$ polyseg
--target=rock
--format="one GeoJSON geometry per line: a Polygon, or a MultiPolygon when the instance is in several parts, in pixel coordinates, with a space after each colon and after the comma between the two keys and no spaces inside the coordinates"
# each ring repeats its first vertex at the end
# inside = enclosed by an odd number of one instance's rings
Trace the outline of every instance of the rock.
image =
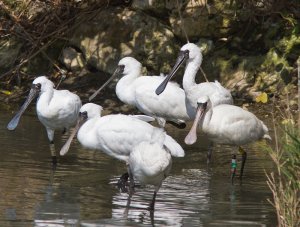
{"type": "Polygon", "coordinates": [[[82,54],[77,52],[74,48],[68,47],[64,49],[63,48],[62,55],[61,59],[65,66],[69,69],[73,71],[77,71],[81,70],[84,66],[84,60],[82,54]]]}
{"type": "Polygon", "coordinates": [[[176,57],[178,48],[173,34],[166,25],[161,24],[158,20],[139,11],[136,12],[126,8],[108,8],[102,11],[94,18],[90,21],[81,24],[77,29],[71,39],[71,43],[82,51],[88,64],[104,72],[113,73],[119,60],[123,57],[129,55],[136,58],[145,66],[152,71],[157,72],[170,69],[170,64],[176,57]]]}
{"type": "Polygon", "coordinates": [[[40,15],[45,13],[48,9],[47,10],[47,5],[44,1],[40,1],[38,0],[36,1],[31,1],[29,2],[28,11],[28,15],[29,15],[28,19],[34,18],[40,15]]]}
{"type": "Polygon", "coordinates": [[[171,15],[169,19],[169,22],[175,35],[179,37],[182,40],[187,40],[183,29],[183,27],[189,39],[190,40],[199,39],[199,37],[208,37],[213,38],[217,37],[220,38],[224,36],[228,31],[230,23],[230,17],[226,18],[216,11],[214,5],[210,6],[203,1],[189,0],[187,4],[181,6],[181,11],[182,21],[178,11],[178,7],[173,10],[171,15]]]}
{"type": "Polygon", "coordinates": [[[152,11],[156,13],[161,13],[166,11],[166,2],[168,2],[169,1],[153,0],[142,1],[140,0],[133,0],[131,4],[131,6],[133,9],[137,9],[145,11],[152,11]]]}
{"type": "Polygon", "coordinates": [[[144,1],[138,0],[133,0],[131,4],[131,7],[134,9],[141,10],[143,11],[152,13],[156,15],[161,15],[162,17],[166,17],[171,11],[176,10],[178,9],[177,0],[163,0],[165,1],[159,0],[148,0],[144,1]]]}

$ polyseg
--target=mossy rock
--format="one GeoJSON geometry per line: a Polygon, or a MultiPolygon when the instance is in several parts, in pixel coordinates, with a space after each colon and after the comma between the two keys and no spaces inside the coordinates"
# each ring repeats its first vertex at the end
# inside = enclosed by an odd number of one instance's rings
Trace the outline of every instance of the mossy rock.
{"type": "Polygon", "coordinates": [[[283,55],[287,58],[293,59],[296,60],[300,54],[300,36],[295,34],[292,34],[291,36],[285,37],[279,41],[277,42],[276,47],[281,53],[283,55]]]}
{"type": "Polygon", "coordinates": [[[81,50],[88,64],[99,70],[109,73],[113,73],[120,59],[125,56],[130,56],[134,57],[138,60],[152,72],[167,72],[171,67],[179,49],[174,36],[167,26],[163,24],[158,20],[140,11],[136,11],[126,8],[114,8],[110,7],[103,11],[90,21],[81,24],[75,31],[71,39],[71,44],[81,50]]]}

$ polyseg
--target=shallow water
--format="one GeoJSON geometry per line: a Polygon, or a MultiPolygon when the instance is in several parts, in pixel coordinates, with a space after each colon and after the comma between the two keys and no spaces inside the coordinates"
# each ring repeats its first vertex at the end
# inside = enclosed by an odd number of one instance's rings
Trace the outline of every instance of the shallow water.
{"type": "MultiPolygon", "coordinates": [[[[164,226],[276,226],[276,215],[274,210],[267,200],[272,198],[272,194],[268,188],[264,171],[269,172],[274,168],[267,154],[261,150],[258,144],[247,146],[248,158],[245,169],[243,182],[236,180],[233,186],[230,182],[230,168],[231,154],[236,148],[225,146],[215,146],[211,163],[208,167],[206,163],[207,140],[203,137],[199,138],[197,144],[190,146],[184,145],[183,140],[188,130],[179,130],[171,126],[167,127],[167,132],[182,144],[186,152],[186,157],[174,159],[171,174],[164,182],[158,194],[153,216],[147,209],[152,198],[153,190],[152,186],[144,187],[137,187],[130,204],[127,208],[128,194],[119,192],[116,185],[119,176],[126,171],[125,164],[107,156],[101,152],[87,150],[82,148],[78,142],[72,144],[70,152],[64,157],[59,157],[59,162],[56,170],[52,171],[48,142],[45,129],[38,120],[34,110],[25,113],[16,131],[6,131],[6,125],[14,114],[8,110],[0,110],[0,117],[0,226],[84,226],[88,227],[101,226],[145,226],[149,225],[164,226]]],[[[55,142],[58,152],[68,135],[60,137],[61,133],[57,131],[55,142]]]]}

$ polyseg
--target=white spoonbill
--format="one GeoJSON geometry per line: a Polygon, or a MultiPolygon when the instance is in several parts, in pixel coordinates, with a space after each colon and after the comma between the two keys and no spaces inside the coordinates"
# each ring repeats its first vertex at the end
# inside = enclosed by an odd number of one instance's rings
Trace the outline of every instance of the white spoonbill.
{"type": "MultiPolygon", "coordinates": [[[[81,107],[79,115],[80,116],[75,130],[73,131],[65,145],[61,149],[60,154],[65,155],[68,151],[72,140],[78,131],[77,137],[80,143],[85,147],[91,149],[100,150],[113,157],[126,162],[129,175],[131,182],[131,187],[133,186],[132,175],[129,166],[129,155],[136,146],[142,142],[152,141],[151,139],[154,131],[158,129],[145,121],[150,118],[146,116],[131,116],[120,114],[101,116],[102,107],[92,103],[87,103],[81,107]]],[[[172,156],[179,157],[184,157],[184,151],[180,145],[171,137],[164,132],[163,144],[170,152],[172,156]]]]}
{"type": "MultiPolygon", "coordinates": [[[[202,56],[201,49],[196,45],[192,43],[188,43],[183,45],[180,51],[179,55],[175,64],[170,73],[160,85],[156,90],[156,94],[159,95],[164,92],[164,90],[168,88],[167,84],[170,80],[175,74],[181,65],[186,61],[186,66],[182,82],[185,93],[187,100],[187,105],[192,106],[192,115],[194,119],[197,107],[197,102],[198,98],[207,95],[210,99],[213,107],[220,104],[233,104],[233,99],[229,90],[225,89],[218,81],[212,82],[205,82],[197,84],[195,80],[196,75],[201,65],[203,57],[202,56]]],[[[207,158],[207,162],[210,162],[211,155],[212,149],[212,144],[210,144],[208,151],[207,158]]]]}
{"type": "Polygon", "coordinates": [[[247,156],[247,154],[240,146],[265,138],[266,139],[272,139],[269,135],[267,126],[252,113],[234,105],[223,104],[213,107],[211,100],[208,96],[202,96],[197,101],[197,111],[195,119],[191,129],[185,139],[185,143],[189,145],[195,143],[197,139],[197,135],[196,131],[197,127],[211,140],[216,143],[239,146],[242,153],[242,162],[240,178],[242,178],[245,163],[247,156]]]}
{"type": "Polygon", "coordinates": [[[213,106],[220,104],[233,104],[233,99],[231,95],[229,90],[225,89],[218,81],[212,82],[205,82],[197,84],[195,80],[196,75],[201,65],[202,61],[202,56],[201,49],[196,45],[192,43],[186,43],[181,49],[179,55],[175,64],[170,73],[160,85],[156,90],[156,94],[159,95],[166,89],[168,88],[167,84],[174,75],[182,64],[187,61],[182,84],[189,104],[193,107],[194,111],[196,111],[197,107],[196,103],[198,98],[205,95],[209,96],[210,99],[213,106]]]}
{"type": "Polygon", "coordinates": [[[153,131],[151,140],[142,142],[135,147],[133,149],[129,157],[129,164],[131,172],[133,175],[134,179],[136,179],[143,185],[150,184],[155,186],[155,188],[152,201],[150,205],[150,210],[154,211],[154,206],[157,193],[161,186],[163,181],[167,176],[170,172],[172,163],[172,159],[171,155],[169,151],[164,145],[164,141],[166,136],[165,132],[161,129],[154,129],[153,131]]]}
{"type": "Polygon", "coordinates": [[[48,79],[44,76],[40,76],[35,79],[32,84],[31,89],[28,96],[26,100],[20,109],[9,123],[7,126],[7,130],[14,130],[17,126],[22,115],[32,100],[38,95],[38,100],[36,106],[37,115],[41,123],[45,126],[50,143],[50,147],[53,165],[56,165],[57,162],[55,149],[53,139],[54,141],[54,131],[58,129],[66,130],[75,125],[78,117],[80,106],[81,108],[81,101],[79,97],[75,94],[67,90],[58,90],[54,89],[54,84],[48,79]]]}
{"type": "Polygon", "coordinates": [[[160,96],[155,95],[155,90],[164,79],[164,76],[142,76],[141,73],[142,66],[140,62],[131,57],[125,57],[119,61],[118,66],[111,78],[99,89],[90,97],[90,101],[114,78],[119,75],[124,75],[118,82],[116,86],[116,94],[121,101],[129,105],[137,107],[138,110],[145,114],[156,118],[160,126],[164,127],[166,120],[178,127],[185,127],[184,121],[190,120],[189,113],[193,110],[186,103],[184,90],[180,88],[178,84],[172,83],[168,86],[163,94],[160,96]]]}

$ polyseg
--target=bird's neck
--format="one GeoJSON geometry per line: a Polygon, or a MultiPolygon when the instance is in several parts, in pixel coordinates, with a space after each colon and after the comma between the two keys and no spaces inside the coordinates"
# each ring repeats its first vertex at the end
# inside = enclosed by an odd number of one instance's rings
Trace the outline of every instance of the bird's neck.
{"type": "Polygon", "coordinates": [[[183,78],[183,86],[184,90],[187,90],[195,85],[196,85],[196,83],[195,78],[200,67],[202,62],[202,57],[200,56],[198,57],[197,57],[192,60],[188,60],[185,70],[183,78]]]}
{"type": "Polygon", "coordinates": [[[50,88],[40,93],[37,103],[37,110],[39,113],[43,113],[47,114],[48,112],[50,103],[54,95],[55,90],[52,88],[50,88]]]}
{"type": "Polygon", "coordinates": [[[116,86],[116,93],[119,99],[123,102],[129,105],[135,105],[135,93],[134,89],[135,85],[134,83],[136,79],[140,76],[140,72],[137,71],[123,76],[119,81],[116,86]]]}
{"type": "Polygon", "coordinates": [[[79,141],[84,147],[92,149],[95,149],[97,145],[97,141],[96,134],[95,130],[97,129],[96,124],[97,120],[101,119],[100,118],[100,115],[99,117],[95,117],[85,122],[81,127],[78,132],[77,137],[79,141]]]}

